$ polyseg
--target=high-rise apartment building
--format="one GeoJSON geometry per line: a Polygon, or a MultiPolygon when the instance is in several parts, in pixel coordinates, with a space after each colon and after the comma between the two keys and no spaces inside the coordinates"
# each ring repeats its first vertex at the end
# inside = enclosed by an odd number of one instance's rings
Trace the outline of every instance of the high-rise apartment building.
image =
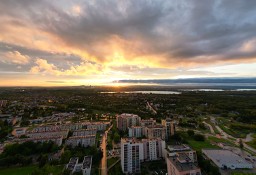
{"type": "Polygon", "coordinates": [[[161,124],[165,127],[166,127],[166,139],[169,140],[170,138],[170,136],[174,135],[175,131],[175,124],[173,120],[169,118],[168,118],[161,120],[161,124]]]}
{"type": "Polygon", "coordinates": [[[122,138],[121,141],[121,164],[123,173],[129,174],[136,173],[140,172],[140,166],[141,162],[145,161],[149,161],[158,160],[164,157],[165,143],[166,142],[159,138],[150,139],[146,139],[126,138],[122,138]]]}
{"type": "Polygon", "coordinates": [[[129,127],[128,130],[129,137],[134,137],[138,138],[143,136],[144,135],[143,132],[143,127],[141,126],[131,126],[133,127],[129,127]]]}
{"type": "Polygon", "coordinates": [[[165,143],[166,142],[159,138],[155,138],[153,139],[142,139],[144,154],[144,160],[146,161],[159,160],[159,159],[164,157],[165,143]]]}
{"type": "Polygon", "coordinates": [[[127,127],[135,126],[139,126],[140,124],[141,118],[137,115],[132,114],[128,114],[124,113],[125,114],[118,115],[117,118],[117,128],[120,130],[125,131],[129,128],[127,127]]]}
{"type": "Polygon", "coordinates": [[[140,167],[141,159],[142,161],[144,156],[143,151],[143,143],[141,142],[139,142],[135,139],[130,139],[122,138],[121,141],[121,164],[123,173],[127,174],[138,173],[140,172],[140,167]]]}
{"type": "Polygon", "coordinates": [[[166,138],[166,127],[165,127],[161,125],[153,125],[155,126],[151,126],[145,127],[144,132],[145,132],[145,136],[150,139],[155,138],[162,138],[160,139],[165,140],[166,138]]]}

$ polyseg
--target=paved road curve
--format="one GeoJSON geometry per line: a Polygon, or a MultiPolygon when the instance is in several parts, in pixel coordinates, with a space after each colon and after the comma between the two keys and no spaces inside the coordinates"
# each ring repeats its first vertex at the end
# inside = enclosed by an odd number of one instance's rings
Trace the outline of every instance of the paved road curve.
{"type": "Polygon", "coordinates": [[[107,135],[109,131],[112,127],[114,125],[111,125],[109,129],[106,131],[105,132],[105,133],[102,138],[102,141],[101,148],[103,152],[103,156],[101,162],[101,175],[107,175],[107,169],[108,171],[107,166],[107,148],[106,150],[107,142],[107,135]]]}

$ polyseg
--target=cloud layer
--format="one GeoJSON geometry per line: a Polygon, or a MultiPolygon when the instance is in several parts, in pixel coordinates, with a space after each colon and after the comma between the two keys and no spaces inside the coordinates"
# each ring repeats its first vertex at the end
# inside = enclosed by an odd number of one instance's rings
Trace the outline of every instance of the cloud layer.
{"type": "Polygon", "coordinates": [[[256,71],[244,75],[231,70],[225,74],[220,75],[216,72],[205,71],[206,67],[256,63],[256,1],[226,0],[207,0],[203,1],[197,0],[140,0],[121,1],[111,0],[99,0],[95,1],[75,0],[44,1],[38,0],[2,0],[0,4],[0,19],[1,23],[0,34],[0,71],[3,77],[11,72],[19,74],[41,77],[49,82],[54,82],[75,79],[101,81],[120,79],[167,78],[189,76],[256,76],[256,71]]]}

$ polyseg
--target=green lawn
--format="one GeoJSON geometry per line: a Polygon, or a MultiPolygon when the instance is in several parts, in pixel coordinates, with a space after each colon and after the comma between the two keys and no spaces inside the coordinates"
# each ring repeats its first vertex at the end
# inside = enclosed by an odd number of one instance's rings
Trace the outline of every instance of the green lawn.
{"type": "Polygon", "coordinates": [[[255,149],[256,149],[256,139],[253,139],[252,141],[245,143],[247,144],[255,149]]]}
{"type": "Polygon", "coordinates": [[[219,143],[224,143],[229,144],[233,146],[236,146],[234,143],[228,140],[220,138],[216,138],[216,137],[209,136],[208,139],[210,141],[216,142],[219,143]]]}
{"type": "Polygon", "coordinates": [[[207,140],[203,141],[197,141],[190,139],[192,140],[187,140],[189,145],[195,150],[198,151],[200,151],[205,148],[219,148],[218,146],[214,145],[213,145],[208,141],[207,140]]]}
{"type": "Polygon", "coordinates": [[[0,174],[3,175],[28,175],[32,173],[37,167],[35,166],[29,166],[25,167],[12,167],[1,169],[0,170],[0,174]]]}

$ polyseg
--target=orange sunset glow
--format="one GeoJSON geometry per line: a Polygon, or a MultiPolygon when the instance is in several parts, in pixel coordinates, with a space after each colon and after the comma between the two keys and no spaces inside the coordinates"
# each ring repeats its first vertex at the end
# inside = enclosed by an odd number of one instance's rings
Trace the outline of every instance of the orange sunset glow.
{"type": "Polygon", "coordinates": [[[244,5],[239,4],[237,0],[228,2],[223,0],[217,1],[208,0],[203,2],[178,0],[165,1],[141,0],[124,1],[104,0],[93,1],[77,0],[60,0],[56,1],[44,0],[1,0],[0,5],[0,19],[1,23],[0,32],[0,86],[63,86],[86,85],[108,85],[117,80],[160,79],[194,78],[199,77],[256,77],[256,24],[255,1],[248,3],[243,0],[244,5]]]}

